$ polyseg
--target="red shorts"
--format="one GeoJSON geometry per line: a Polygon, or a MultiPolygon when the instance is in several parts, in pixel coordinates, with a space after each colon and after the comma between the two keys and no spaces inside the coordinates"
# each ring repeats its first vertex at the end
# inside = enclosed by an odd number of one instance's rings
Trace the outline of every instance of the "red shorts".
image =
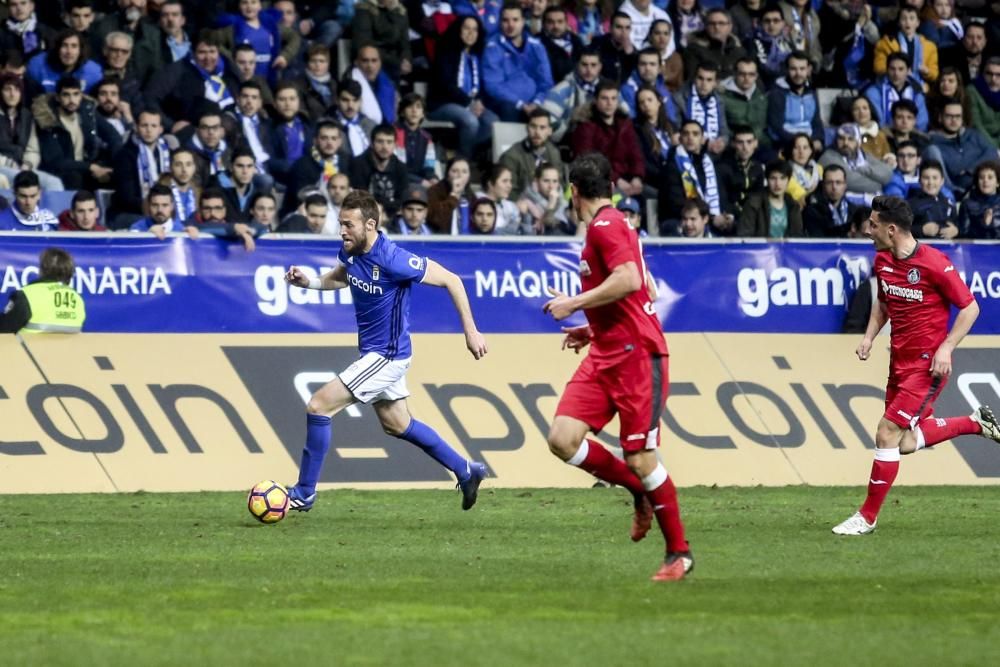
{"type": "Polygon", "coordinates": [[[556,410],[556,416],[567,416],[585,422],[596,434],[618,413],[620,421],[620,441],[622,449],[627,452],[654,449],[659,445],[659,421],[669,390],[668,357],[650,355],[647,350],[637,349],[619,363],[609,368],[598,368],[589,356],[583,361],[567,385],[556,410]]]}
{"type": "Polygon", "coordinates": [[[885,408],[884,418],[905,429],[909,429],[916,425],[920,420],[933,414],[934,403],[947,383],[947,378],[935,379],[927,368],[928,363],[917,368],[891,369],[886,389],[885,408]]]}

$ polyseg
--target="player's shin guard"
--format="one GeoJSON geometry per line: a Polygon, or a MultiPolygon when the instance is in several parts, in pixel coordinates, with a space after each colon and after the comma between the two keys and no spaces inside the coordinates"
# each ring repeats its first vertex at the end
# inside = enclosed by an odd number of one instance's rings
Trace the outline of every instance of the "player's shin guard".
{"type": "Polygon", "coordinates": [[[881,507],[898,473],[900,458],[900,451],[898,447],[894,448],[875,449],[875,458],[870,477],[866,499],[860,510],[861,514],[868,523],[874,523],[881,507]]]}
{"type": "Polygon", "coordinates": [[[588,439],[583,441],[576,453],[567,463],[579,467],[597,478],[612,484],[624,487],[637,496],[641,496],[645,491],[640,481],[624,462],[616,457],[598,442],[592,439],[588,439]]]}
{"type": "Polygon", "coordinates": [[[307,437],[301,460],[299,478],[296,486],[307,495],[314,492],[319,479],[323,463],[330,446],[332,420],[330,416],[311,414],[307,414],[307,437]]]}
{"type": "Polygon", "coordinates": [[[968,415],[959,417],[941,418],[929,417],[922,420],[914,430],[917,450],[932,446],[960,435],[973,435],[982,433],[982,427],[968,415]]]}
{"type": "Polygon", "coordinates": [[[419,447],[436,461],[455,474],[459,481],[467,479],[470,475],[469,462],[449,445],[438,433],[424,423],[411,418],[410,424],[404,432],[397,437],[419,447]]]}
{"type": "Polygon", "coordinates": [[[664,536],[668,553],[687,552],[690,548],[685,538],[684,529],[680,516],[676,488],[662,464],[658,463],[656,468],[648,475],[642,479],[642,484],[651,503],[660,528],[664,536]]]}

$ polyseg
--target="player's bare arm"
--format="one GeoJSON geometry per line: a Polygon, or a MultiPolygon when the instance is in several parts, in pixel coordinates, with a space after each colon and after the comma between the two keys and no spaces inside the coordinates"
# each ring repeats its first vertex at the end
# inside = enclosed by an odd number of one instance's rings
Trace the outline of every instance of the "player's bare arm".
{"type": "Polygon", "coordinates": [[[488,350],[485,338],[477,329],[463,282],[457,275],[449,271],[433,260],[427,259],[427,268],[423,282],[425,284],[446,288],[460,317],[468,349],[475,359],[480,359],[486,354],[488,350]]]}
{"type": "Polygon", "coordinates": [[[876,298],[872,306],[871,313],[868,325],[862,341],[855,352],[860,360],[865,361],[870,357],[870,352],[875,338],[888,321],[888,312],[884,303],[876,298]]]}
{"type": "Polygon", "coordinates": [[[294,266],[290,267],[284,278],[287,283],[300,287],[322,290],[338,290],[349,286],[346,277],[346,267],[339,263],[338,266],[327,272],[317,279],[315,285],[311,281],[299,267],[294,266]]]}
{"type": "Polygon", "coordinates": [[[640,289],[644,286],[644,278],[635,262],[626,262],[615,267],[607,278],[596,288],[582,292],[572,297],[553,290],[549,292],[555,296],[543,306],[543,311],[552,315],[555,320],[559,321],[565,319],[578,310],[599,307],[619,300],[640,289]]]}
{"type": "Polygon", "coordinates": [[[589,325],[582,325],[574,327],[562,327],[561,329],[565,336],[561,349],[571,349],[577,354],[591,342],[592,332],[589,325]]]}
{"type": "Polygon", "coordinates": [[[934,377],[946,377],[950,375],[952,370],[951,354],[968,333],[979,315],[980,309],[976,301],[972,301],[969,305],[959,311],[951,330],[934,355],[930,370],[934,377]]]}

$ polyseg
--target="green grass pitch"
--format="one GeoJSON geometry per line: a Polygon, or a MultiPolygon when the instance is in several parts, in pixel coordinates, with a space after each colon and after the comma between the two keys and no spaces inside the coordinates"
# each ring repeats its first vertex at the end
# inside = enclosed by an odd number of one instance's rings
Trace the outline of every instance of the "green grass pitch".
{"type": "Polygon", "coordinates": [[[829,527],[850,515],[862,498],[864,488],[680,489],[680,500],[698,564],[692,577],[680,583],[655,584],[648,581],[663,554],[656,529],[640,545],[629,542],[630,505],[623,490],[484,490],[476,509],[461,512],[458,493],[326,491],[310,514],[291,516],[275,526],[260,526],[247,514],[241,493],[0,496],[0,665],[248,665],[252,667],[340,665],[809,665],[980,665],[993,663],[1000,643],[1000,487],[894,488],[875,534],[859,538],[834,537],[829,527]]]}

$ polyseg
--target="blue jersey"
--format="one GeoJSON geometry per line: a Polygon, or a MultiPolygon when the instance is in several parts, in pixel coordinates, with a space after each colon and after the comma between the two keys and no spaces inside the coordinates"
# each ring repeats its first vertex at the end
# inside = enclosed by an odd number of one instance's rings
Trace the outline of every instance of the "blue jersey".
{"type": "Polygon", "coordinates": [[[422,282],[427,269],[427,260],[399,247],[381,232],[371,249],[363,255],[348,255],[342,248],[337,259],[346,267],[347,279],[354,303],[358,330],[359,349],[361,353],[375,352],[389,359],[405,359],[412,355],[408,321],[411,285],[414,281],[422,282]]]}

